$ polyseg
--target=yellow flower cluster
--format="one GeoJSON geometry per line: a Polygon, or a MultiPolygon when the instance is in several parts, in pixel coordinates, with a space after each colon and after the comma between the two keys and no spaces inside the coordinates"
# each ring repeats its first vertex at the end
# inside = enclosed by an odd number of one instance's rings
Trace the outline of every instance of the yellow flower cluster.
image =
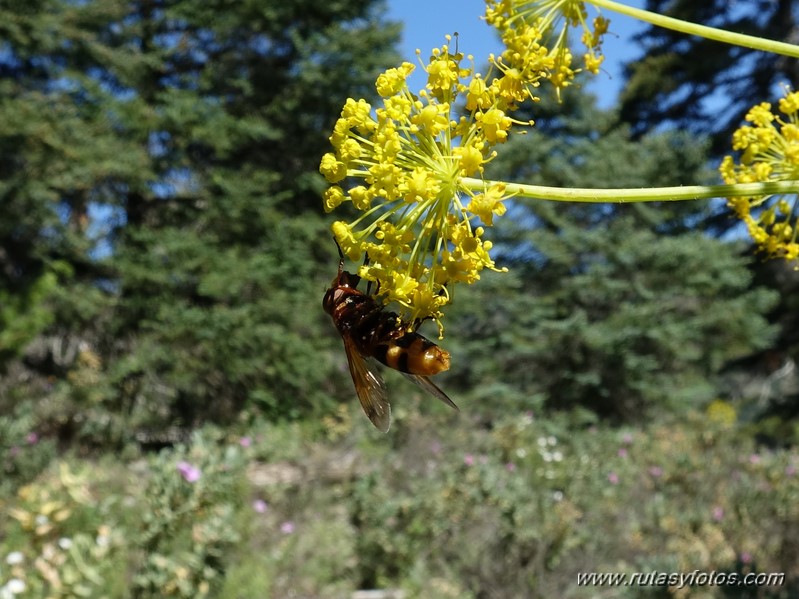
{"type": "Polygon", "coordinates": [[[602,38],[608,32],[609,20],[597,15],[589,27],[584,2],[573,0],[486,0],[486,21],[498,30],[506,49],[499,58],[493,58],[494,63],[504,72],[515,72],[524,85],[538,86],[541,79],[550,81],[555,87],[557,93],[571,84],[576,73],[585,70],[593,74],[598,73],[604,57],[601,53],[602,38]],[[580,26],[582,30],[581,39],[586,49],[583,59],[583,67],[576,67],[569,45],[569,28],[580,26]]]}
{"type": "Polygon", "coordinates": [[[324,194],[324,209],[329,212],[348,202],[361,214],[352,222],[336,221],[331,228],[342,251],[352,260],[367,258],[358,273],[363,278],[377,283],[377,294],[384,303],[395,302],[410,329],[427,319],[435,320],[442,334],[441,308],[450,301],[456,282],[474,283],[484,268],[498,270],[490,256],[491,242],[484,239],[484,227],[493,225],[493,217],[505,212],[503,201],[509,198],[502,183],[474,191],[463,183],[464,177],[481,177],[485,164],[495,156],[494,146],[505,142],[514,120],[507,113],[531,95],[505,72],[487,82],[472,66],[464,66],[464,54],[451,52],[446,44],[434,51],[425,67],[427,83],[417,96],[409,91],[406,80],[415,67],[409,62],[380,74],[375,85],[383,105],[375,110],[364,100],[348,99],[330,137],[334,151],[323,156],[319,170],[332,185],[324,194]],[[453,106],[461,99],[469,115],[453,118],[453,106]]]}
{"type": "Polygon", "coordinates": [[[707,406],[705,413],[707,420],[720,426],[726,428],[730,428],[736,423],[738,415],[734,406],[728,402],[720,399],[716,399],[707,406]]]}
{"type": "MultiPolygon", "coordinates": [[[[799,92],[786,92],[786,96],[779,101],[779,114],[774,114],[770,103],[761,103],[750,109],[745,118],[750,125],[744,125],[733,133],[733,149],[741,152],[739,164],[730,155],[724,158],[720,167],[721,176],[727,184],[795,180],[799,179],[799,92]]],[[[796,236],[799,225],[798,197],[770,196],[729,198],[728,204],[736,214],[746,225],[750,234],[761,250],[770,256],[793,260],[799,258],[799,241],[796,236]]]]}

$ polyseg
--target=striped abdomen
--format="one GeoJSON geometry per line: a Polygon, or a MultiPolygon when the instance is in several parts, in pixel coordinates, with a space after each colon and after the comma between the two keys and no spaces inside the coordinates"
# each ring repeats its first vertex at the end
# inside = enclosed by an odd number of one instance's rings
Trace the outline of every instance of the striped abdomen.
{"type": "Polygon", "coordinates": [[[412,332],[404,332],[394,329],[402,334],[396,337],[379,343],[374,347],[373,354],[376,359],[388,366],[405,373],[428,376],[450,369],[450,357],[449,353],[418,333],[412,332]]]}
{"type": "Polygon", "coordinates": [[[430,376],[449,369],[450,363],[450,356],[448,352],[418,333],[406,331],[396,313],[384,311],[379,304],[370,297],[353,289],[348,289],[337,297],[337,301],[331,312],[334,321],[342,334],[348,334],[355,342],[361,354],[368,357],[373,357],[387,366],[402,372],[415,375],[430,376]]]}

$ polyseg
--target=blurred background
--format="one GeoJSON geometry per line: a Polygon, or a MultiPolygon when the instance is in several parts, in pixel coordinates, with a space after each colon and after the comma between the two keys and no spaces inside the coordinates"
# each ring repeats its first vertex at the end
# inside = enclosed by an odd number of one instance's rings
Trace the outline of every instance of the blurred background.
{"type": "MultiPolygon", "coordinates": [[[[490,233],[505,274],[490,273],[459,295],[444,323],[453,369],[435,379],[462,409],[456,414],[391,372],[385,372],[395,417],[387,436],[373,429],[358,407],[340,339],[320,304],[338,261],[319,196],[326,185],[316,169],[346,98],[373,98],[376,75],[410,56],[402,24],[435,33],[431,47],[462,25],[447,22],[450,13],[478,25],[458,42],[479,66],[500,45],[479,18],[482,3],[428,2],[415,8],[377,1],[3,0],[0,11],[0,512],[0,597],[284,597],[369,598],[666,597],[799,597],[799,274],[793,265],[761,260],[722,201],[635,205],[512,204],[490,233]],[[578,587],[578,572],[696,571],[785,574],[783,585],[686,587],[578,587]]],[[[621,43],[608,72],[569,88],[561,104],[546,95],[521,118],[537,121],[529,133],[508,141],[487,176],[555,186],[628,187],[716,183],[716,169],[748,107],[777,98],[798,79],[794,61],[637,26],[634,38],[608,14],[621,43]]],[[[796,3],[785,0],[646,1],[644,7],[693,21],[780,40],[796,41],[796,3]]]]}

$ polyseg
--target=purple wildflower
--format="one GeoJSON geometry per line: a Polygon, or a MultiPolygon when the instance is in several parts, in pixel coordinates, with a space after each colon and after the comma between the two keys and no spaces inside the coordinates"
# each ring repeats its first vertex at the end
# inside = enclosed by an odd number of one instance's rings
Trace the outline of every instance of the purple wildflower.
{"type": "Polygon", "coordinates": [[[193,483],[200,479],[201,473],[200,469],[193,465],[185,461],[182,461],[177,464],[177,469],[186,482],[193,483]]]}
{"type": "Polygon", "coordinates": [[[281,524],[280,529],[282,533],[287,535],[292,534],[295,530],[295,525],[293,521],[286,521],[281,524]]]}

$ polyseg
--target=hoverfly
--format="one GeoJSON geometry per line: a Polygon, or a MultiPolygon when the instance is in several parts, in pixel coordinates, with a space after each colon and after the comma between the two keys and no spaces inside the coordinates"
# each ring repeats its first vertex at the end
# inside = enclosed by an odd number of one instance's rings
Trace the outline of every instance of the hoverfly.
{"type": "Polygon", "coordinates": [[[343,256],[339,263],[338,273],[324,297],[323,308],[331,317],[343,340],[350,371],[359,400],[366,415],[379,431],[387,432],[390,426],[391,412],[385,384],[371,357],[398,371],[429,393],[453,408],[459,410],[449,397],[427,377],[449,369],[450,363],[450,354],[420,334],[409,330],[396,313],[386,311],[372,296],[356,289],[361,277],[344,271],[343,256]]]}

